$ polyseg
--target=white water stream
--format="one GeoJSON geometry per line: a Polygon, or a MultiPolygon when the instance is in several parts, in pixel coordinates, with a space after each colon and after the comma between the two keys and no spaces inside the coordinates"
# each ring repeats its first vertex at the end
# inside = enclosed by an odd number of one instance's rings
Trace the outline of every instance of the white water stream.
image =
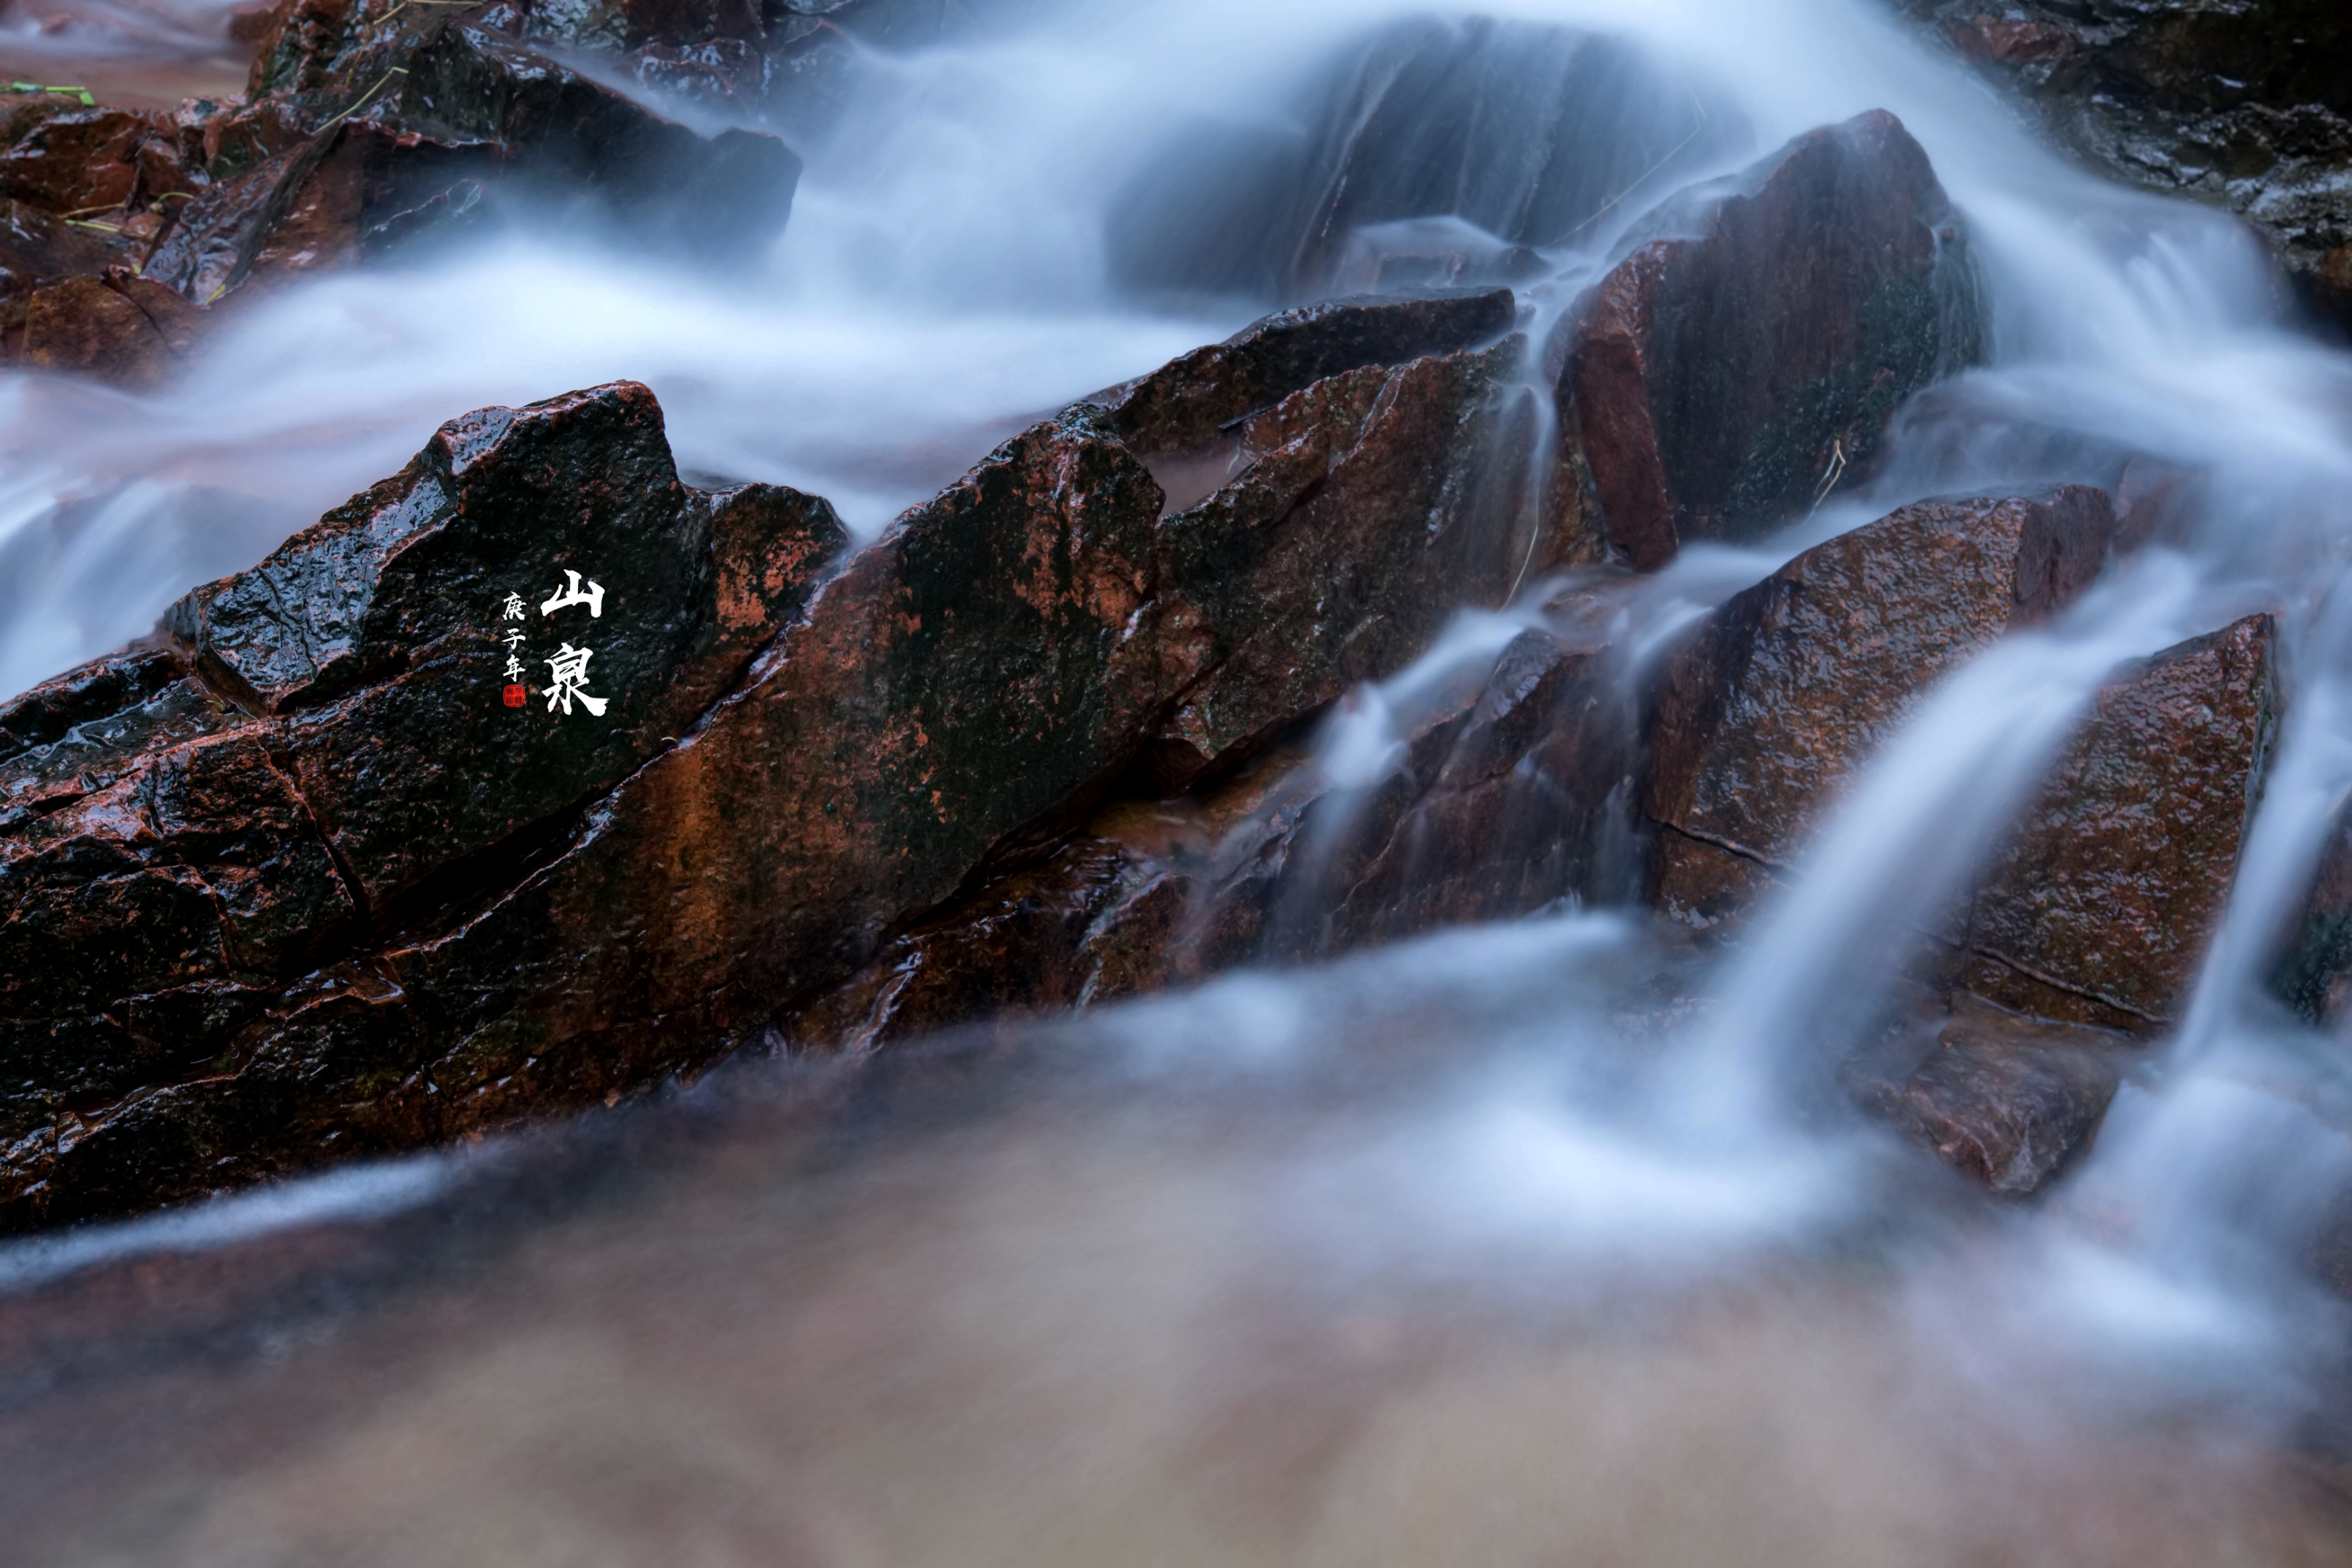
{"type": "MultiPolygon", "coordinates": [[[[2146,1086],[2126,1087],[2090,1160],[2054,1200],[1948,1246],[1918,1237],[1888,1249],[1854,1328],[1857,1360],[1892,1354],[1908,1368],[1894,1398],[1985,1403],[2047,1437],[2195,1410],[2267,1437],[2308,1417],[2344,1338],[2344,1315],[2296,1267],[2298,1249],[2352,1167],[2330,1109],[2352,1103],[2339,1043],[2287,1021],[2261,988],[2265,954],[2351,784],[2352,361],[2295,328],[2256,244],[2231,218],[2108,187],[2043,151],[1990,90],[1862,0],[1525,0],[1484,13],[1633,39],[1665,84],[1658,128],[1695,105],[1706,131],[1667,144],[1681,180],[1727,171],[1811,127],[1888,107],[1925,145],[1969,230],[1992,302],[1991,365],[1917,400],[1880,476],[1764,551],[1692,550],[1646,593],[1638,640],[1758,578],[1803,546],[1923,495],[2097,476],[2140,452],[2207,475],[2191,536],[2120,569],[2053,626],[2007,641],[1930,696],[1828,826],[1751,946],[1694,980],[1689,1018],[1626,1067],[1604,986],[1664,965],[1638,929],[1608,915],[1564,915],[1446,936],[1321,973],[1247,977],[1123,1010],[1097,1027],[1096,1051],[1141,1081],[1346,1071],[1346,1041],[1410,1019],[1452,1051],[1444,1089],[1286,1138],[1277,1129],[1110,1156],[1063,1124],[1038,1137],[1111,1184],[1063,1216],[1070,1248],[1118,1247],[1118,1213],[1179,1227],[1176,1251],[1077,1291],[1115,1317],[1198,1282],[1280,1275],[1257,1246],[1327,1284],[1355,1270],[1475,1281],[1478,1301],[1720,1287],[1786,1251],[1859,1245],[1895,1178],[1877,1134],[1818,1126],[1784,1092],[1895,950],[1962,881],[2109,670],[2266,604],[2283,611],[2290,695],[2277,762],[2203,987],[2146,1086]]],[[[191,583],[248,564],[327,506],[397,467],[443,418],[624,376],[653,386],[688,473],[782,480],[825,495],[869,534],[1034,415],[1226,333],[1283,301],[1223,272],[1181,289],[1185,257],[1159,253],[1136,282],[1137,192],[1190,191],[1198,209],[1151,212],[1151,235],[1213,229],[1239,178],[1150,183],[1175,145],[1222,148],[1308,135],[1324,73],[1381,26],[1422,7],[1332,0],[1193,0],[1181,6],[1050,5],[931,53],[864,58],[844,117],[814,141],[788,233],[754,271],[697,276],[530,234],[423,269],[323,277],[242,310],[182,385],[148,399],[36,377],[0,382],[0,689],[16,689],[141,632],[191,583]]],[[[957,1298],[952,1327],[1019,1376],[1056,1376],[1053,1354],[991,1338],[1087,1265],[1048,1236],[992,1210],[942,1256],[875,1263],[856,1299],[887,1299],[887,1267],[957,1298]]],[[[1383,727],[1455,658],[1490,659],[1517,622],[1468,618],[1435,661],[1356,701],[1329,761],[1350,782],[1377,780],[1390,748],[1383,727]]],[[[1839,1376],[1778,1390],[1748,1354],[1837,1358],[1802,1304],[1707,1353],[1740,1409],[1837,1394],[1839,1376]]],[[[1669,182],[1651,180],[1543,252],[1537,308],[1560,309],[1669,182]]],[[[1017,1559],[1019,1507],[991,1513],[978,1479],[919,1507],[1001,1530],[964,1562],[1017,1559]]],[[[1618,1395],[1703,1427],[1702,1400],[1655,1367],[1618,1395]]],[[[1025,1384],[1000,1406],[1086,1423],[1093,1372],[1050,1396],[1025,1384]]],[[[1135,1384],[1166,1392],[1220,1357],[1187,1340],[1135,1384]]],[[[913,1538],[819,1554],[830,1561],[959,1561],[913,1538]]],[[[1867,1473],[1868,1421],[1823,1438],[1822,1465],[1867,1473]]],[[[1151,1333],[1078,1325],[1074,1343],[1150,1358],[1151,1333]]],[[[1407,1460],[1372,1443],[1345,1484],[1370,1497],[1407,1460]]],[[[1328,1561],[1372,1561],[1328,1515],[1305,1531],[1328,1561]]],[[[1589,1422],[1562,1451],[1603,1475],[1607,1435],[1589,1422]]],[[[857,1245],[829,1230],[819,1273],[856,1274],[857,1245]]],[[[534,1362],[506,1369],[526,1403],[562,1382],[534,1362]]],[[[1472,1379],[1465,1408],[1516,1409],[1503,1385],[1472,1379]]],[[[1372,241],[1410,253],[1432,225],[1391,223],[1372,241]]],[[[2051,1561],[2126,1561],[2124,1538],[2051,1561]]],[[[821,1517],[793,1527],[837,1543],[857,1530],[821,1517]]],[[[306,1497],[357,1488],[359,1457],[306,1497]]],[[[1448,1392],[1416,1417],[1449,1432],[1448,1392]]],[[[874,1223],[914,1224],[898,1192],[874,1223]]],[[[1034,1172],[985,1178],[1034,1197],[1034,1172]]],[[[751,1254],[774,1243],[730,1218],[751,1254]]]]}

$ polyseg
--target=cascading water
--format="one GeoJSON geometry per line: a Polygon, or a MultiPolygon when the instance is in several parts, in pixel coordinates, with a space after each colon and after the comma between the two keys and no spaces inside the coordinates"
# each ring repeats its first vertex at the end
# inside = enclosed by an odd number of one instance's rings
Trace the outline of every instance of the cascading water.
{"type": "MultiPolygon", "coordinates": [[[[2036,146],[1995,98],[1859,0],[1523,0],[1467,22],[1395,5],[1214,3],[1180,8],[1026,7],[927,52],[860,56],[773,256],[722,275],[522,231],[404,270],[325,277],[248,306],[173,390],[145,398],[23,377],[0,391],[0,687],[13,690],[139,632],[191,582],[236,567],[402,460],[440,418],[623,376],[656,389],[684,468],[817,490],[868,536],[1026,420],[1303,297],[1436,282],[1510,281],[1534,341],[1683,190],[1814,126],[1888,107],[1924,144],[1968,226],[1989,299],[1986,362],[1913,400],[1874,471],[1764,548],[1696,547],[1619,602],[1612,635],[1632,681],[1690,620],[1806,548],[1924,496],[2058,482],[2108,483],[2135,456],[2197,476],[2174,527],[2049,625],[2008,638],[1931,692],[1817,835],[1745,946],[1695,956],[1618,914],[1558,912],[1315,968],[1245,975],[1074,1025],[1034,1105],[923,1113],[950,1131],[782,1165],[754,1114],[601,1218],[570,1209],[518,1242],[508,1282],[436,1273],[433,1331],[374,1327],[318,1353],[323,1383],[362,1390],[360,1416],[303,1402],[272,1428],[264,1372],[205,1397],[247,1423],[212,1500],[158,1501],[148,1535],[73,1534],[53,1561],[411,1559],[543,1516],[419,1451],[448,1432],[506,1489],[547,1485],[565,1508],[667,1444],[688,1521],[635,1492],[611,1506],[649,1542],[708,1533],[712,1561],[1384,1561],[1367,1519],[1454,1561],[1948,1561],[2014,1544],[1975,1511],[2013,1508],[2059,1561],[2341,1560],[2343,1539],[2290,1502],[2263,1455],[2323,1406],[2345,1319],[2301,1261],[2352,1176],[2340,1043],[2291,1019],[2271,991],[2275,946],[2352,786],[2352,619],[2345,591],[2352,364],[2286,320],[2265,260],[2230,219],[2106,187],[2036,146]],[[2054,1200],[1990,1222],[1953,1218],[1931,1185],[1813,1093],[2116,667],[2266,605],[2280,608],[2293,688],[2238,885],[2186,1016],[2054,1200]],[[916,1403],[977,1378],[959,1409],[1037,1444],[1029,1476],[970,1430],[928,1431],[888,1406],[896,1365],[916,1403]],[[1446,1454],[1553,1523],[1432,1545],[1475,1511],[1444,1493],[1446,1454]],[[1811,1473],[1842,1527],[1825,1536],[1774,1516],[1769,1476],[1811,1473]],[[1223,1536],[1152,1494],[1172,1474],[1250,1522],[1223,1536]],[[1886,1414],[1909,1400],[1991,1440],[1991,1458],[1886,1414]],[[448,1527],[370,1508],[363,1481],[387,1466],[399,1507],[447,1500],[448,1527]],[[1748,1467],[1716,1521],[1666,1483],[1748,1467]],[[1677,1357],[1767,1437],[1725,1439],[1677,1357]],[[536,1457],[522,1410],[610,1452],[536,1457]],[[2108,1458],[2116,1410],[2187,1424],[2108,1458]],[[1326,1489],[1306,1517],[1269,1500],[1293,1471],[1326,1489]],[[358,1369],[374,1354],[415,1374],[400,1401],[358,1369]],[[2182,1457],[2213,1486],[2147,1500],[2182,1457]],[[1877,1483],[1878,1448],[1940,1479],[1877,1483]],[[289,1458],[287,1433],[337,1431],[325,1455],[289,1458]],[[1617,1488],[1648,1532],[1601,1524],[1617,1488]],[[1784,1473],[1751,1452],[1784,1438],[1801,1457],[1784,1473]],[[560,1299],[572,1281],[628,1332],[560,1299]],[[942,1479],[911,1500],[900,1478],[920,1463],[942,1479]],[[1534,1409],[1528,1388],[1609,1416],[1534,1409]]],[[[1320,763],[1343,790],[1377,786],[1412,716],[1558,603],[1556,581],[1462,621],[1423,662],[1332,716],[1320,763]]],[[[94,1254],[87,1239],[0,1249],[0,1281],[52,1280],[94,1254]]],[[[416,1175],[344,1181],[357,1208],[437,1201],[416,1175]]],[[[213,1245],[151,1221],[124,1248],[213,1245]]],[[[118,1433],[79,1459],[148,1462],[118,1433]]]]}

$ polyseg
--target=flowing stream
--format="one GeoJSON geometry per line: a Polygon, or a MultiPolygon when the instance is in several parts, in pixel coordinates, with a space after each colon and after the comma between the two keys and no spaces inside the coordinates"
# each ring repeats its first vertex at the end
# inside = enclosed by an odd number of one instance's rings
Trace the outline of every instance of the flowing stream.
{"type": "MultiPolygon", "coordinates": [[[[2323,1563],[2352,1560],[2342,1502],[2347,1312],[2303,1266],[2308,1240],[2352,1176],[2344,1046],[2291,1020],[2263,988],[2264,960],[2352,784],[2352,361],[2297,326],[2256,243],[2228,216],[2103,184],[2041,147],[1994,94],[1863,0],[1522,0],[1464,23],[1367,0],[1196,0],[1181,6],[1034,4],[984,14],[940,48],[860,57],[839,112],[799,137],[808,166],[786,235],[751,269],[715,274],[530,231],[408,269],[331,276],[247,305],[179,385],[149,398],[52,378],[0,380],[0,689],[16,690],[140,632],[187,586],[251,563],[327,507],[399,466],[443,418],[625,376],[653,387],[688,473],[782,481],[825,495],[867,536],[1033,418],[1318,291],[1507,275],[1543,323],[1673,209],[1669,198],[1813,127],[1887,107],[1920,139],[1969,227],[1990,304],[1989,362],[1916,399],[1876,474],[1763,549],[1691,549],[1627,608],[1626,640],[1643,647],[1812,543],[1926,495],[2106,477],[2137,453],[2205,476],[2181,538],[2126,560],[2053,623],[2006,640],[1931,694],[1843,804],[1745,948],[1695,956],[1623,913],[1566,910],[1298,970],[1250,973],[912,1065],[742,1064],[663,1105],[109,1229],[0,1246],[0,1289],[46,1300],[0,1388],[0,1500],[38,1563],[2323,1563]],[[1822,1108],[1822,1047],[1878,1001],[1872,981],[1964,882],[2115,666],[2267,606],[2281,611],[2290,701],[2235,896],[2184,1023],[2123,1091],[2089,1158],[2048,1201],[1989,1217],[1880,1133],[1822,1108]],[[1332,152],[1383,137],[1344,235],[1317,238],[1332,152]]],[[[1399,716],[1537,612],[1466,615],[1436,653],[1334,720],[1324,763],[1343,782],[1377,780],[1399,716]]]]}

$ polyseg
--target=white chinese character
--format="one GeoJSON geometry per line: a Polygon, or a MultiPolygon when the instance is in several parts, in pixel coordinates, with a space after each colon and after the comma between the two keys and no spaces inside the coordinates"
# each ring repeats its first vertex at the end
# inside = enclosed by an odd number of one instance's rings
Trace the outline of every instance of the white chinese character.
{"type": "Polygon", "coordinates": [[[582,587],[581,574],[576,570],[566,570],[568,587],[562,589],[541,605],[543,617],[555,610],[583,603],[589,607],[592,618],[601,618],[601,603],[604,591],[599,584],[591,580],[583,592],[582,587]]]}
{"type": "Polygon", "coordinates": [[[503,606],[504,619],[510,621],[520,621],[524,619],[524,602],[518,593],[509,592],[506,597],[503,606]]]}
{"type": "Polygon", "coordinates": [[[545,661],[551,667],[554,685],[549,693],[549,711],[554,712],[560,705],[564,715],[571,715],[572,699],[575,695],[592,716],[603,716],[608,699],[589,695],[583,689],[591,650],[574,647],[564,642],[554,658],[545,661]]]}
{"type": "Polygon", "coordinates": [[[524,666],[517,656],[510,653],[505,667],[505,675],[509,681],[519,681],[524,674],[524,666]]]}
{"type": "Polygon", "coordinates": [[[524,633],[518,630],[509,630],[505,633],[504,640],[510,652],[524,640],[524,633]]]}

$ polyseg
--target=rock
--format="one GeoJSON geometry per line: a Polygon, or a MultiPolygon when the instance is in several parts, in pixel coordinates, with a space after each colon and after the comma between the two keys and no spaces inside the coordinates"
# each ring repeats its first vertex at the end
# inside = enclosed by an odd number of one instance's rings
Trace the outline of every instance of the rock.
{"type": "Polygon", "coordinates": [[[2347,1000],[2352,1000],[2352,810],[2339,808],[2328,831],[2305,894],[2279,944],[2269,977],[2270,989],[2301,1017],[2324,1026],[2336,1026],[2347,1017],[2347,1000]]]}
{"type": "Polygon", "coordinates": [[[184,196],[144,270],[202,304],[250,283],[324,268],[380,263],[420,243],[446,241],[520,205],[601,216],[617,236],[711,261],[739,256],[771,240],[785,225],[801,163],[776,136],[736,128],[706,138],[497,29],[498,6],[360,8],[344,0],[286,0],[257,58],[248,103],[193,104],[171,127],[175,140],[147,143],[159,179],[177,157],[184,196]]]}
{"type": "MultiPolygon", "coordinates": [[[[292,540],[254,571],[197,591],[170,616],[173,640],[87,666],[0,709],[12,754],[0,761],[0,1162],[9,1215],[56,1219],[157,1198],[164,1170],[185,1189],[216,1161],[257,1173],[283,1156],[287,1084],[246,1085],[256,1029],[321,982],[304,976],[409,921],[467,906],[537,846],[528,832],[604,789],[666,746],[730,685],[798,606],[843,536],[824,503],[764,486],[707,493],[677,484],[650,394],[625,383],[520,410],[489,410],[446,426],[414,465],[292,540]],[[593,652],[574,711],[559,712],[549,664],[573,637],[593,652]],[[540,608],[583,553],[604,592],[596,603],[540,608]],[[507,679],[502,627],[522,632],[523,679],[507,679]],[[505,593],[528,594],[510,622],[505,593]]],[[[332,1063],[309,1061],[297,1076],[334,1082],[332,1063]]]]}
{"type": "Polygon", "coordinates": [[[1923,501],[1812,549],[1718,609],[1670,660],[1658,695],[1642,809],[1658,829],[1654,899],[1671,917],[1704,928],[1741,915],[1820,827],[1862,765],[1909,716],[1920,694],[2011,628],[2052,615],[2087,586],[2104,563],[2116,526],[2106,494],[2075,486],[2035,497],[1923,501]]]}
{"type": "Polygon", "coordinates": [[[1611,892],[1613,809],[1635,764],[1634,730],[1619,672],[1605,643],[1580,645],[1533,630],[1510,643],[1487,677],[1439,702],[1407,730],[1394,771],[1365,791],[1337,790],[1303,747],[1285,747],[1179,800],[1114,802],[1043,862],[1007,872],[892,940],[856,976],[780,1020],[782,1037],[794,1050],[863,1051],[1002,1014],[1080,1008],[1192,981],[1242,964],[1313,958],[1445,925],[1521,915],[1560,899],[1611,892]]]}
{"type": "Polygon", "coordinates": [[[1897,5],[2014,91],[2064,145],[2103,175],[2161,193],[2190,196],[2241,214],[2268,238],[2308,302],[2352,326],[2352,294],[2331,281],[2327,259],[2352,241],[2352,22],[2333,0],[2247,0],[2242,4],[2140,5],[2128,0],[2018,0],[1995,9],[1977,0],[1896,0],[1897,5]]]}
{"type": "Polygon", "coordinates": [[[120,110],[87,109],[45,116],[27,134],[0,153],[0,193],[65,217],[88,216],[124,206],[139,184],[138,151],[158,127],[153,117],[120,110]]]}
{"type": "Polygon", "coordinates": [[[582,190],[607,203],[633,234],[694,254],[738,254],[771,240],[785,225],[801,167],[800,159],[772,134],[733,128],[706,138],[557,63],[480,28],[451,23],[408,57],[405,76],[385,92],[370,115],[456,143],[484,141],[497,144],[512,176],[570,199],[582,190]]]}
{"type": "Polygon", "coordinates": [[[134,390],[152,388],[166,379],[194,346],[204,321],[203,312],[167,287],[114,267],[99,277],[80,277],[35,291],[29,298],[20,361],[28,367],[84,374],[134,390]]]}
{"type": "Polygon", "coordinates": [[[196,301],[208,302],[242,285],[384,259],[474,214],[502,164],[498,149],[476,145],[453,146],[367,124],[346,122],[236,178],[211,187],[188,204],[148,262],[144,274],[196,301]]]}
{"type": "Polygon", "coordinates": [[[2049,1017],[2141,1031],[2173,1020],[2230,894],[2246,827],[2266,769],[2276,716],[2275,626],[2267,613],[2174,646],[2117,676],[2101,690],[2084,728],[1996,859],[1974,907],[1967,945],[1965,984],[1979,995],[2049,1017]]]}
{"type": "Polygon", "coordinates": [[[1152,768],[1162,783],[1180,784],[1245,757],[1298,716],[1335,699],[1350,685],[1399,669],[1430,643],[1460,603],[1501,603],[1528,574],[1555,561],[1561,547],[1543,517],[1523,515],[1517,478],[1525,472],[1524,447],[1515,458],[1496,411],[1524,343],[1517,338],[1486,351],[1416,360],[1393,369],[1369,367],[1318,382],[1246,422],[1241,433],[1242,474],[1205,501],[1168,519],[1162,531],[1172,588],[1204,615],[1216,647],[1213,664],[1183,695],[1155,741],[1152,768]]]}
{"type": "Polygon", "coordinates": [[[0,340],[13,354],[20,351],[29,298],[36,290],[79,276],[101,275],[110,267],[135,260],[136,249],[110,229],[78,226],[19,202],[0,199],[0,340]]]}
{"type": "Polygon", "coordinates": [[[2131,1036],[2012,1013],[1963,994],[1956,997],[1925,1055],[1891,1077],[1866,1071],[1849,1076],[1849,1086],[1863,1104],[1964,1174],[2002,1197],[2021,1198],[2041,1190],[2087,1146],[2138,1051],[2131,1036]]]}
{"type": "Polygon", "coordinates": [[[1276,313],[1222,343],[1198,350],[1107,395],[1112,418],[1125,441],[1149,458],[1226,445],[1244,417],[1269,410],[1285,397],[1318,381],[1363,365],[1390,364],[1492,342],[1511,329],[1517,313],[1510,289],[1434,292],[1410,298],[1360,298],[1332,300],[1276,313]]]}
{"type": "MultiPolygon", "coordinates": [[[[1101,404],[1080,404],[1022,434],[820,581],[838,530],[824,503],[766,487],[704,494],[677,484],[649,396],[626,385],[452,422],[408,470],[350,502],[252,570],[192,593],[168,618],[164,668],[89,669],[0,715],[24,747],[1,777],[16,825],[0,841],[0,892],[32,911],[0,970],[89,972],[70,993],[0,993],[13,1075],[0,1194],[17,1223],[91,1214],[604,1099],[700,1063],[843,980],[964,886],[1052,847],[1140,764],[1188,696],[1217,676],[1221,701],[1295,724],[1355,674],[1386,675],[1420,653],[1441,591],[1503,591],[1512,562],[1471,554],[1470,472],[1517,343],[1265,387],[1280,402],[1243,426],[1244,472],[1209,503],[1271,539],[1223,584],[1192,576],[1161,491],[1101,404]],[[300,804],[279,839],[249,842],[207,804],[160,838],[149,802],[175,758],[205,746],[300,804]],[[1260,678],[1229,667],[1296,610],[1293,552],[1313,538],[1337,561],[1360,553],[1363,590],[1330,599],[1331,636],[1363,650],[1260,678]],[[1335,523],[1312,497],[1360,483],[1349,465],[1407,475],[1413,509],[1377,505],[1335,523]],[[525,710],[507,706],[498,672],[507,591],[525,597],[525,710]],[[555,632],[594,649],[576,712],[551,713],[555,632]],[[316,850],[339,896],[261,902],[286,867],[316,850]],[[537,608],[575,570],[604,591],[602,620],[582,605],[537,608]],[[219,908],[228,868],[257,869],[247,931],[219,908]],[[148,903],[107,904],[79,871],[113,865],[148,903]],[[82,943],[154,956],[135,972],[76,961],[82,943]],[[86,1090],[59,1064],[100,1062],[86,1090]],[[159,935],[129,943],[115,916],[159,935]]],[[[1234,739],[1211,760],[1235,768],[1248,748],[1234,739]]]]}
{"type": "Polygon", "coordinates": [[[1868,464],[1890,414],[1909,394],[1978,353],[1975,288],[1958,222],[1923,152],[1894,117],[1881,110],[1801,137],[1677,226],[1696,226],[1698,237],[1662,239],[1634,251],[1580,302],[1568,329],[1559,392],[1564,426],[1579,438],[1610,542],[1635,567],[1651,570],[1672,558],[1683,539],[1753,539],[1803,514],[1847,473],[1868,464]]]}

